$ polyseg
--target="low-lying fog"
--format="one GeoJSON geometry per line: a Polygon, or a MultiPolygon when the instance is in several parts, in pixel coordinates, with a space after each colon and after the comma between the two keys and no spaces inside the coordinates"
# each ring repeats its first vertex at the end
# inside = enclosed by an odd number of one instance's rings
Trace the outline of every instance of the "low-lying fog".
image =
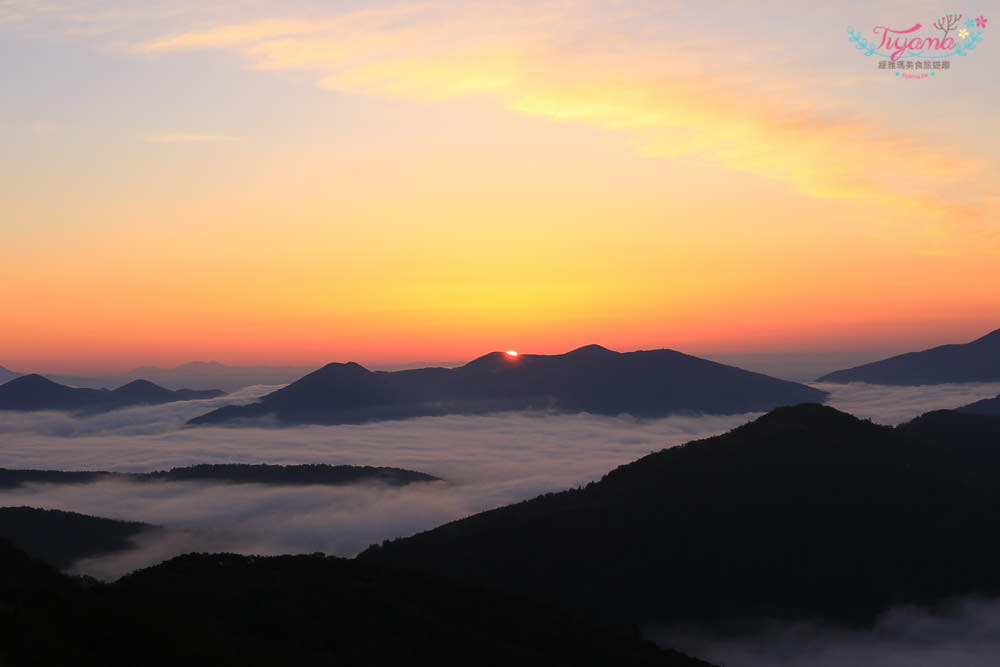
{"type": "MultiPolygon", "coordinates": [[[[244,484],[102,482],[86,485],[35,484],[0,491],[0,506],[26,505],[157,524],[166,529],[141,535],[133,552],[79,561],[73,570],[107,579],[188,551],[227,551],[262,554],[317,552],[351,557],[373,542],[411,534],[489,508],[598,480],[607,471],[654,451],[729,430],[758,416],[754,414],[723,416],[681,416],[643,422],[624,416],[514,414],[423,418],[363,425],[280,428],[184,427],[185,420],[227,403],[247,403],[275,388],[258,386],[218,399],[128,409],[81,419],[57,413],[0,413],[0,467],[73,470],[149,471],[200,463],[314,463],[391,466],[429,473],[447,481],[397,487],[369,484],[335,487],[244,484]]],[[[831,406],[887,424],[900,423],[931,409],[950,408],[1000,393],[1000,384],[950,385],[917,388],[827,384],[815,386],[831,392],[831,406]]],[[[734,641],[719,644],[718,657],[733,665],[776,664],[762,647],[734,641]]],[[[693,636],[685,638],[693,649],[713,640],[693,636]]],[[[770,636],[780,643],[790,630],[775,628],[770,636]]],[[[800,664],[822,664],[799,654],[800,664]]]]}
{"type": "MultiPolygon", "coordinates": [[[[220,550],[265,554],[318,551],[350,557],[374,542],[411,534],[482,510],[598,480],[606,471],[656,450],[726,431],[758,416],[754,414],[722,416],[681,416],[643,422],[624,416],[514,414],[423,418],[363,425],[264,428],[184,427],[185,420],[225,403],[247,403],[275,388],[256,386],[224,398],[127,409],[83,419],[58,413],[0,413],[0,467],[75,470],[149,471],[199,463],[314,463],[394,466],[426,472],[447,481],[394,487],[372,484],[336,487],[296,487],[194,483],[134,484],[114,481],[79,485],[36,484],[0,491],[0,504],[61,509],[119,519],[143,521],[163,526],[169,530],[144,536],[137,552],[80,562],[76,570],[107,579],[189,550],[220,550]]],[[[931,409],[955,406],[1000,393],[1000,384],[952,385],[913,388],[860,385],[817,385],[831,392],[831,405],[881,423],[897,423],[931,409]]]]}

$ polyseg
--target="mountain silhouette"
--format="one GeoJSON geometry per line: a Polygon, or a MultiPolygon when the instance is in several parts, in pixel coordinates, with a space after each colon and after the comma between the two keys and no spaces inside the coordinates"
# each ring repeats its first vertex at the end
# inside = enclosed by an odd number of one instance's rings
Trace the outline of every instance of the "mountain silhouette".
{"type": "Polygon", "coordinates": [[[1000,510],[1000,419],[952,412],[932,413],[898,428],[877,425],[821,405],[782,407],[726,434],[658,452],[613,470],[596,483],[478,514],[405,539],[384,542],[361,553],[360,559],[443,574],[472,585],[492,586],[581,613],[611,625],[688,623],[719,627],[749,619],[822,620],[848,624],[868,623],[891,606],[932,603],[967,594],[1000,594],[1000,532],[995,529],[1000,510]]]}
{"type": "Polygon", "coordinates": [[[106,374],[98,377],[108,381],[114,380],[123,382],[131,378],[145,378],[169,388],[190,387],[198,389],[219,388],[230,392],[251,385],[285,385],[316,369],[316,366],[277,367],[261,365],[251,366],[232,366],[215,361],[192,361],[170,368],[162,368],[155,366],[142,366],[122,374],[106,374]]]}
{"type": "Polygon", "coordinates": [[[991,382],[1000,381],[1000,328],[970,343],[944,345],[918,352],[908,353],[847,369],[835,371],[820,377],[817,381],[842,383],[857,382],[892,385],[915,385],[972,382],[991,382]]]}
{"type": "Polygon", "coordinates": [[[82,558],[135,548],[130,538],[153,526],[143,523],[121,521],[64,511],[23,507],[0,507],[0,538],[6,539],[30,555],[61,569],[70,567],[74,562],[82,558]]]}
{"type": "Polygon", "coordinates": [[[212,424],[274,415],[280,423],[340,424],[445,414],[478,414],[514,410],[541,410],[615,415],[623,413],[649,418],[680,412],[729,413],[764,411],[777,406],[825,399],[826,393],[797,383],[784,381],[665,349],[620,353],[593,344],[559,355],[511,355],[495,351],[456,368],[426,368],[390,372],[370,371],[355,363],[332,363],[265,397],[255,404],[224,407],[191,420],[190,424],[212,424]]]}
{"type": "Polygon", "coordinates": [[[502,593],[471,588],[426,573],[397,571],[373,564],[316,555],[260,557],[225,554],[188,554],[131,574],[111,584],[67,577],[0,539],[0,664],[51,667],[70,665],[226,666],[300,665],[454,667],[471,665],[541,667],[711,667],[708,663],[588,624],[560,611],[502,593]]]}
{"type": "Polygon", "coordinates": [[[972,414],[991,415],[1000,415],[1000,395],[993,398],[983,399],[955,409],[959,412],[972,414]]]}
{"type": "Polygon", "coordinates": [[[340,485],[375,482],[393,486],[401,486],[415,482],[440,481],[439,478],[423,473],[399,468],[363,466],[312,464],[290,465],[248,464],[202,464],[146,473],[130,473],[99,471],[75,471],[0,469],[0,489],[17,487],[30,483],[61,484],[85,484],[101,481],[131,482],[135,483],[197,481],[233,484],[246,483],[280,485],[340,485]]]}
{"type": "Polygon", "coordinates": [[[0,383],[4,383],[9,381],[15,378],[20,376],[21,374],[10,370],[0,365],[0,383]]]}
{"type": "Polygon", "coordinates": [[[220,390],[183,390],[173,391],[165,389],[145,380],[136,380],[113,390],[75,388],[59,384],[37,374],[30,374],[18,377],[0,386],[0,410],[34,411],[45,410],[67,411],[84,414],[93,414],[138,405],[154,405],[177,401],[214,398],[225,394],[220,390]]]}

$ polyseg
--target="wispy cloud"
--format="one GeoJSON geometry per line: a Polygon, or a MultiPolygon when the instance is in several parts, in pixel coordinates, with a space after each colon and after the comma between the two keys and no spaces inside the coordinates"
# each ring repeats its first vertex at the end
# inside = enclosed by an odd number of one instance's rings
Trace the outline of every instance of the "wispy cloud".
{"type": "Polygon", "coordinates": [[[971,218],[982,212],[978,203],[952,199],[940,185],[977,171],[977,162],[922,137],[860,114],[835,111],[818,99],[806,97],[790,71],[769,72],[729,54],[651,38],[634,29],[644,10],[635,7],[620,14],[629,20],[600,30],[597,5],[574,3],[571,10],[557,4],[484,8],[477,4],[461,8],[436,4],[372,9],[320,18],[257,20],[168,35],[135,45],[135,51],[148,54],[209,47],[237,51],[257,70],[312,70],[319,86],[339,91],[421,101],[440,101],[472,96],[489,98],[515,112],[580,123],[622,133],[644,154],[669,158],[683,156],[780,181],[811,197],[868,200],[908,214],[916,212],[944,219],[971,218]]]}

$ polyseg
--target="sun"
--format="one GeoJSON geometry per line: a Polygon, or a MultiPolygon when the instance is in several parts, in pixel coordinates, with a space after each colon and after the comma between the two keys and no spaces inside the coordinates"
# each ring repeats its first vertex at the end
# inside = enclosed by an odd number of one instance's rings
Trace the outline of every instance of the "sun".
{"type": "Polygon", "coordinates": [[[515,358],[519,356],[518,352],[514,350],[508,350],[504,353],[510,358],[515,358]]]}

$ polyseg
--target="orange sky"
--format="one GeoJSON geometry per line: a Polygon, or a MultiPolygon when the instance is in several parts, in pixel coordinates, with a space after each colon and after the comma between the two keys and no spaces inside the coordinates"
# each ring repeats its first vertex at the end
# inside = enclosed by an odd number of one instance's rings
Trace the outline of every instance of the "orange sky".
{"type": "Polygon", "coordinates": [[[765,17],[734,0],[726,12],[698,9],[691,3],[399,3],[328,8],[308,3],[238,3],[206,9],[182,1],[169,12],[111,3],[55,7],[20,1],[0,10],[1,70],[11,94],[0,110],[0,217],[2,306],[0,364],[18,370],[90,370],[213,359],[229,363],[310,364],[353,358],[368,363],[466,359],[496,348],[558,353],[594,341],[617,349],[672,347],[693,353],[894,348],[968,340],[1000,326],[1000,264],[996,58],[988,29],[981,49],[933,82],[890,79],[847,42],[846,27],[921,18],[922,3],[852,2],[811,10],[789,2],[765,17]]]}

